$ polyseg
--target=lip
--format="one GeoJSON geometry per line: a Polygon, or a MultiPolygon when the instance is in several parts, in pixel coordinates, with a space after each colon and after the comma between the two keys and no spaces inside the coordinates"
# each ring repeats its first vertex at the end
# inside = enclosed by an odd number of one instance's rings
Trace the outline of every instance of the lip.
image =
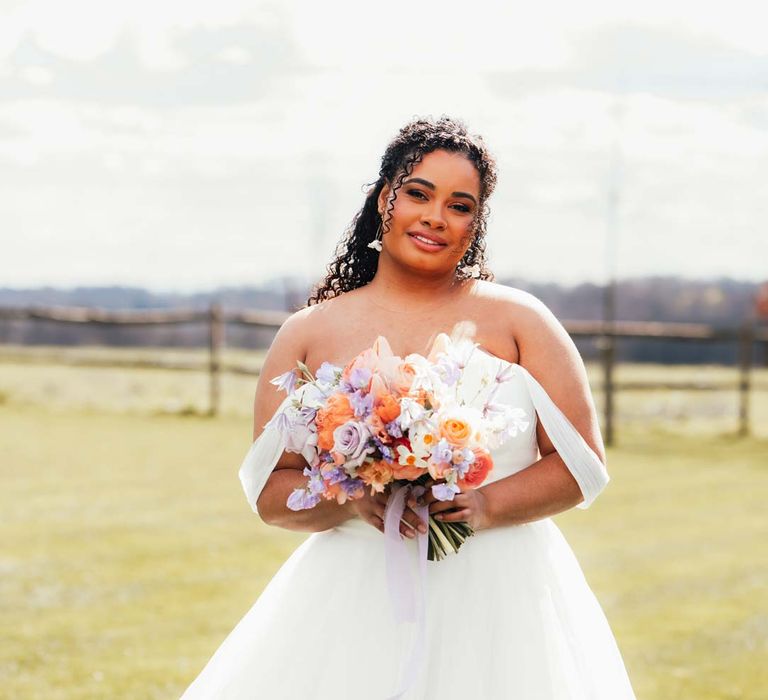
{"type": "Polygon", "coordinates": [[[447,241],[442,238],[441,237],[429,232],[417,230],[418,231],[407,231],[406,234],[412,237],[417,235],[429,240],[433,241],[442,245],[447,245],[447,241]]]}

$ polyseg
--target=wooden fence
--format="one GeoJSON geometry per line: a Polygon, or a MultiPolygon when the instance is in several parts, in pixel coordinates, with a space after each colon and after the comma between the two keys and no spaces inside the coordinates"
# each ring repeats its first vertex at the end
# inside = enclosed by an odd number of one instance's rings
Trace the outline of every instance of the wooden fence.
{"type": "MultiPolygon", "coordinates": [[[[614,401],[617,392],[623,390],[737,390],[739,394],[739,436],[747,436],[750,431],[749,396],[753,386],[752,376],[754,348],[761,344],[768,353],[768,329],[756,327],[751,320],[734,329],[718,328],[703,324],[676,323],[564,321],[563,325],[573,338],[597,338],[601,355],[604,401],[604,440],[607,445],[613,445],[615,437],[614,401]],[[617,341],[624,338],[643,339],[650,341],[730,342],[738,346],[739,376],[737,384],[705,382],[686,383],[652,382],[634,383],[630,382],[618,383],[614,380],[617,341]]],[[[153,361],[107,362],[90,360],[82,364],[139,367],[162,367],[168,369],[208,371],[209,377],[209,393],[208,412],[211,416],[218,414],[220,402],[220,376],[223,371],[258,375],[258,370],[221,363],[221,351],[224,344],[224,329],[226,325],[268,328],[276,331],[289,314],[277,311],[224,311],[219,304],[212,304],[207,310],[191,309],[136,311],[113,311],[90,308],[40,307],[0,307],[0,320],[36,320],[72,324],[83,324],[101,326],[148,326],[205,323],[208,328],[208,361],[206,365],[183,363],[162,363],[153,361]]]]}

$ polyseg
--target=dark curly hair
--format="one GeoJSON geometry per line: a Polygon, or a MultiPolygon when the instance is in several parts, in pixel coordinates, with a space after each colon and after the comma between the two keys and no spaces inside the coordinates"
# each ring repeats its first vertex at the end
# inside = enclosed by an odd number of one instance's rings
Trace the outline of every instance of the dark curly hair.
{"type": "MultiPolygon", "coordinates": [[[[474,237],[459,266],[480,264],[480,279],[493,280],[495,275],[486,267],[485,238],[488,212],[487,199],[493,191],[497,182],[496,161],[487,149],[481,136],[469,134],[466,125],[463,121],[443,115],[436,120],[429,118],[417,118],[405,125],[388,145],[382,158],[378,180],[367,185],[367,194],[362,208],[354,217],[334,251],[335,259],[327,266],[327,276],[313,288],[306,306],[315,304],[368,284],[373,278],[377,269],[379,253],[367,246],[375,237],[383,219],[377,208],[378,198],[386,183],[392,186],[390,203],[385,215],[392,211],[399,187],[426,154],[439,149],[463,153],[475,165],[480,177],[480,195],[473,222],[474,237]]],[[[389,227],[389,219],[382,231],[386,232],[389,227]]]]}

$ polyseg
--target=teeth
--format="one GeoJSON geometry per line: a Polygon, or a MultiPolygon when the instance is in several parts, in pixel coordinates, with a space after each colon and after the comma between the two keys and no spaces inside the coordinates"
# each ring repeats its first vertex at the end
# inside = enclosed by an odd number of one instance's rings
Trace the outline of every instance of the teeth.
{"type": "Polygon", "coordinates": [[[428,244],[438,246],[443,245],[441,244],[436,242],[414,234],[413,237],[419,240],[428,244]]]}

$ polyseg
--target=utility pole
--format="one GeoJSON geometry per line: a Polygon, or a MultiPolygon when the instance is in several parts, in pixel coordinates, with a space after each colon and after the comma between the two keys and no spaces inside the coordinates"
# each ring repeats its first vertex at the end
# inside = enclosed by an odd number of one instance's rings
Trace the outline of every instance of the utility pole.
{"type": "Polygon", "coordinates": [[[623,161],[621,147],[621,135],[624,113],[623,93],[618,92],[612,109],[613,127],[608,178],[606,210],[605,251],[606,275],[603,296],[603,325],[605,333],[602,339],[602,356],[603,372],[605,441],[608,446],[614,445],[614,371],[616,350],[614,333],[616,316],[616,294],[617,256],[619,229],[619,212],[623,161]]]}

